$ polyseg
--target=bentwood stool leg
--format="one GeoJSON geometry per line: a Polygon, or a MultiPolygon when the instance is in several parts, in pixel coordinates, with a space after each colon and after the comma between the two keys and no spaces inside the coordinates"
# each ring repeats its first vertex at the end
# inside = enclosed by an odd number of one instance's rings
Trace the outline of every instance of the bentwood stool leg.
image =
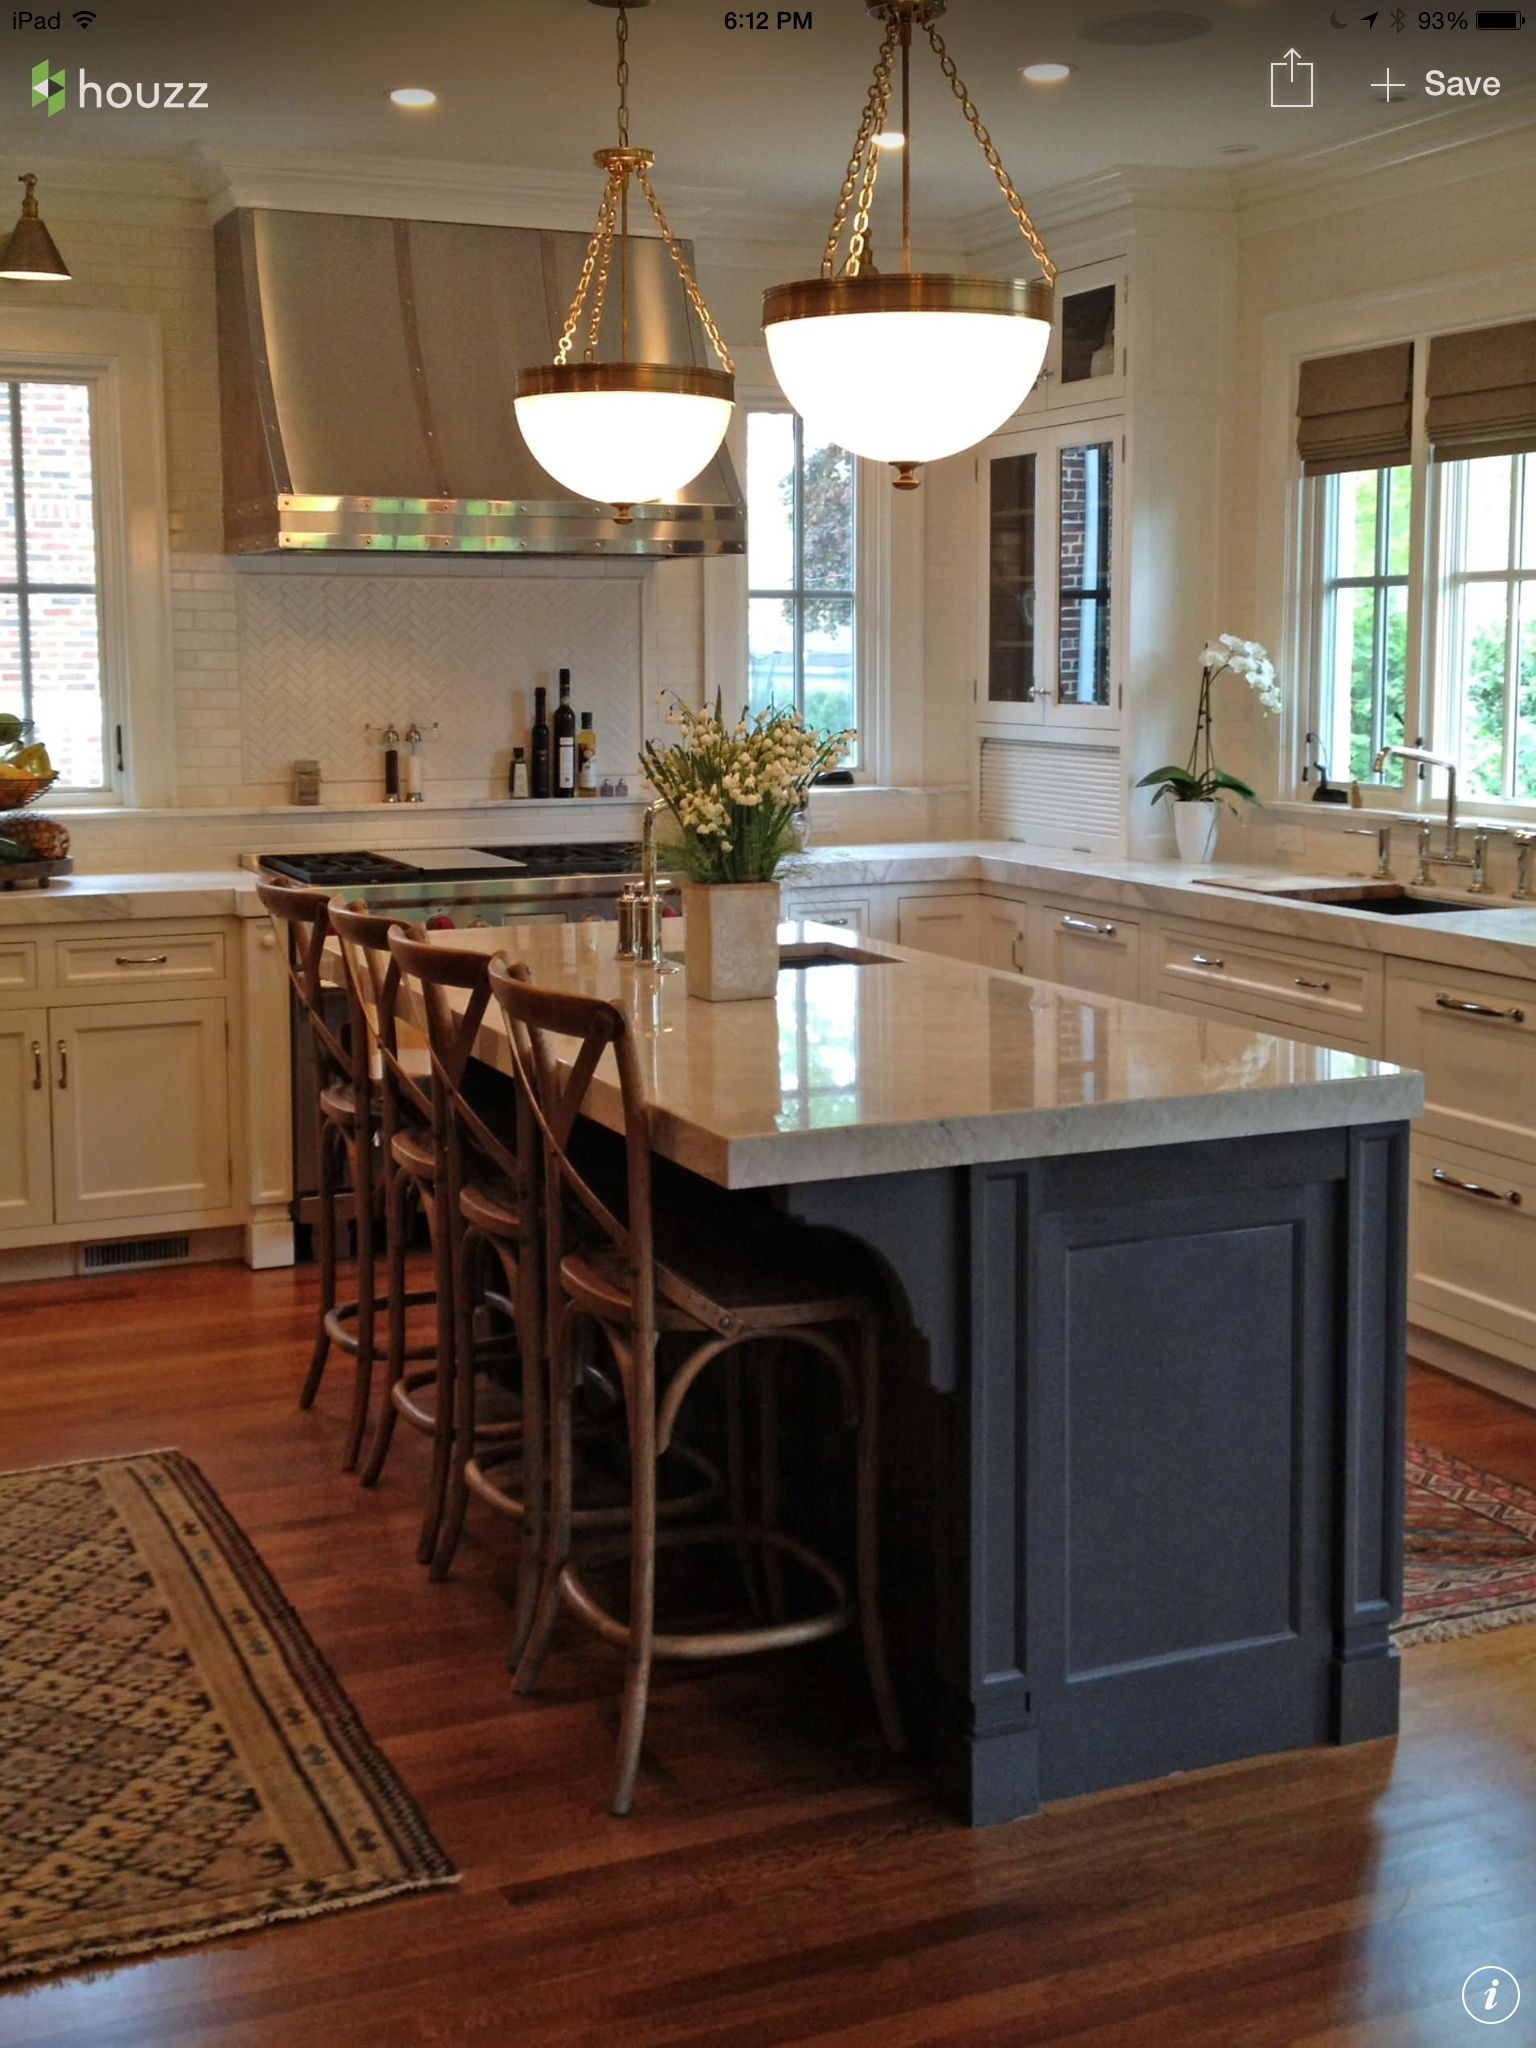
{"type": "Polygon", "coordinates": [[[453,1331],[451,1354],[454,1389],[452,1406],[453,1426],[449,1441],[444,1504],[430,1567],[430,1577],[438,1582],[447,1576],[461,1539],[469,1497],[465,1471],[475,1449],[476,1414],[474,1308],[474,1266],[482,1245],[478,1234],[460,1224],[451,1228],[453,1331]]]}
{"type": "Polygon", "coordinates": [[[386,1246],[386,1362],[378,1418],[370,1451],[361,1478],[361,1484],[370,1488],[378,1484],[389,1453],[398,1416],[393,1392],[404,1371],[407,1308],[406,1287],[407,1214],[411,1185],[410,1177],[386,1159],[383,1167],[386,1246]]]}
{"type": "Polygon", "coordinates": [[[898,1752],[905,1748],[904,1726],[890,1675],[881,1616],[878,1549],[879,1521],[878,1407],[880,1367],[878,1325],[870,1320],[859,1323],[856,1335],[860,1385],[860,1412],[856,1452],[856,1556],[858,1604],[862,1643],[879,1720],[889,1747],[898,1752]]]}
{"type": "Polygon", "coordinates": [[[372,1383],[375,1316],[375,1245],[373,1131],[371,1118],[362,1107],[349,1150],[351,1154],[356,1255],[356,1341],[354,1395],[343,1469],[351,1472],[357,1465],[368,1424],[372,1383]]]}
{"type": "Polygon", "coordinates": [[[642,1745],[653,1659],[655,1623],[655,1575],[657,1520],[656,1416],[653,1365],[636,1359],[625,1383],[630,1405],[629,1428],[632,1455],[631,1564],[631,1597],[626,1676],[611,1812],[619,1818],[631,1812],[642,1745]]]}
{"type": "Polygon", "coordinates": [[[339,1136],[317,1097],[315,1108],[317,1131],[318,1178],[316,1231],[320,1276],[320,1296],[317,1332],[311,1362],[300,1397],[300,1408],[307,1409],[313,1405],[323,1376],[331,1341],[327,1320],[336,1302],[335,1154],[339,1136]]]}
{"type": "Polygon", "coordinates": [[[548,1380],[549,1410],[545,1434],[548,1442],[548,1521],[539,1566],[539,1583],[533,1616],[513,1678],[514,1690],[523,1695],[534,1689],[561,1603],[561,1575],[570,1557],[573,1474],[573,1402],[572,1369],[574,1312],[567,1304],[552,1319],[548,1380]]]}
{"type": "Polygon", "coordinates": [[[508,1664],[515,1673],[534,1626],[548,1531],[548,1477],[547,1364],[536,1302],[536,1289],[529,1273],[513,1272],[503,1247],[496,1246],[505,1280],[519,1313],[517,1319],[521,1361],[523,1510],[518,1563],[518,1586],[508,1664]]]}
{"type": "Polygon", "coordinates": [[[436,1303],[435,1400],[431,1471],[417,1554],[419,1563],[431,1566],[436,1550],[446,1502],[455,1423],[455,1392],[453,1248],[442,1211],[441,1182],[422,1195],[433,1250],[436,1303]]]}

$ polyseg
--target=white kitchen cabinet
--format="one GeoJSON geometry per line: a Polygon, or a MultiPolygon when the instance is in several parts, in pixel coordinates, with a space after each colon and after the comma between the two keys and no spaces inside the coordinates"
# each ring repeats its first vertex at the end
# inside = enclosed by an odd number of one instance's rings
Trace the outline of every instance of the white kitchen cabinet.
{"type": "Polygon", "coordinates": [[[1536,1173],[1492,1154],[1458,1146],[1418,1132],[1412,1142],[1412,1200],[1410,1212],[1409,1295],[1411,1320],[1441,1335],[1518,1364],[1536,1366],[1536,1173]]]}
{"type": "Polygon", "coordinates": [[[817,890],[801,890],[784,893],[781,916],[788,921],[813,921],[846,929],[867,936],[872,932],[872,904],[869,896],[855,893],[817,890]]]}
{"type": "Polygon", "coordinates": [[[1155,930],[1146,982],[1148,1000],[1173,1008],[1196,1008],[1201,1013],[1250,1018],[1267,1028],[1310,1042],[1375,1054],[1381,1031],[1381,966],[1376,957],[1321,943],[1253,944],[1237,927],[1179,924],[1155,930]]]}
{"type": "Polygon", "coordinates": [[[1028,903],[984,896],[979,905],[978,956],[982,964],[992,968],[1017,972],[1028,972],[1028,932],[1029,908],[1028,903]]]}
{"type": "Polygon", "coordinates": [[[1090,905],[1049,903],[1036,905],[1032,913],[1028,952],[1028,971],[1038,979],[1089,992],[1136,1001],[1140,992],[1140,928],[1113,911],[1090,905]]]}
{"type": "Polygon", "coordinates": [[[982,670],[975,712],[982,728],[1038,727],[1044,735],[1065,737],[1118,726],[1120,714],[1122,521],[1116,511],[1124,449],[1123,425],[1116,417],[1003,434],[983,445],[977,459],[983,536],[980,636],[982,670]]]}
{"type": "Polygon", "coordinates": [[[1062,271],[1056,281],[1051,335],[1041,373],[1023,409],[1024,417],[1125,395],[1127,359],[1125,306],[1126,263],[1115,259],[1062,271]]]}
{"type": "Polygon", "coordinates": [[[971,962],[979,961],[980,899],[977,895],[948,894],[944,895],[903,895],[898,902],[898,942],[902,945],[971,962]]]}
{"type": "Polygon", "coordinates": [[[1388,966],[1384,1047],[1387,1059],[1425,1072],[1427,1109],[1417,1128],[1426,1136],[1487,1150],[1536,1168],[1536,982],[1396,960],[1388,966]]]}
{"type": "Polygon", "coordinates": [[[45,1011],[0,1011],[0,1231],[30,1228],[53,1221],[53,1195],[50,1165],[50,1112],[46,1053],[48,1022],[45,1011]]]}
{"type": "Polygon", "coordinates": [[[224,1210],[231,1190],[224,1002],[220,1000],[189,1000],[54,1008],[48,1016],[53,1062],[54,1217],[61,1223],[85,1223],[224,1210]]]}

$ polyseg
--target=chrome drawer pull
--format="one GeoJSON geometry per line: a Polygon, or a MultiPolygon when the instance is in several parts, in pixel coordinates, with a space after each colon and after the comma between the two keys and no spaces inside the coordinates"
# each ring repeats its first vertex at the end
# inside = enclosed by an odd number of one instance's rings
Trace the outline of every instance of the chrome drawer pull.
{"type": "Polygon", "coordinates": [[[824,916],[814,920],[830,926],[847,927],[851,921],[848,916],[824,916]]]}
{"type": "Polygon", "coordinates": [[[1435,998],[1436,1006],[1448,1011],[1519,1023],[1524,1021],[1524,1011],[1518,1007],[1503,1009],[1468,1000],[1458,999],[1439,992],[1435,998]]]}
{"type": "Polygon", "coordinates": [[[1331,982],[1324,980],[1312,980],[1297,975],[1294,979],[1294,985],[1301,989],[1325,992],[1331,991],[1331,982]]]}
{"type": "Polygon", "coordinates": [[[62,1090],[68,1088],[69,1082],[68,1053],[68,1047],[66,1039],[60,1038],[57,1042],[59,1065],[58,1087],[62,1090]]]}
{"type": "Polygon", "coordinates": [[[1224,958],[1206,955],[1202,953],[1196,953],[1191,956],[1193,966],[1221,970],[1224,966],[1224,958]]]}
{"type": "Polygon", "coordinates": [[[1063,914],[1060,920],[1060,925],[1063,929],[1101,937],[1113,937],[1116,933],[1116,925],[1112,922],[1100,922],[1069,914],[1063,914]]]}
{"type": "Polygon", "coordinates": [[[1442,1168],[1436,1166],[1431,1175],[1435,1183],[1450,1190],[1486,1200],[1502,1202],[1515,1207],[1522,1206],[1522,1197],[1518,1191],[1500,1191],[1451,1175],[1442,1168]]]}
{"type": "Polygon", "coordinates": [[[121,967],[131,967],[135,966],[150,967],[162,966],[168,963],[168,954],[149,956],[129,956],[121,955],[115,956],[115,964],[121,967]]]}
{"type": "Polygon", "coordinates": [[[43,1088],[43,1065],[42,1048],[39,1041],[31,1041],[31,1052],[33,1071],[32,1089],[40,1093],[43,1088]]]}

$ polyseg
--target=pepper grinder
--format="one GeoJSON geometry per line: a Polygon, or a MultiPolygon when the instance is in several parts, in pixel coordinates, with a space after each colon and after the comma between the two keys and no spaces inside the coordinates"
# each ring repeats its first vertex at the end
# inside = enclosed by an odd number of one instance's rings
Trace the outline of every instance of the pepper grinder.
{"type": "Polygon", "coordinates": [[[391,722],[384,730],[382,736],[384,751],[384,800],[388,803],[399,803],[401,799],[400,781],[399,732],[391,722]]]}
{"type": "Polygon", "coordinates": [[[404,800],[408,803],[420,803],[424,800],[423,791],[423,765],[421,753],[423,734],[416,722],[412,721],[404,735],[406,750],[404,766],[404,800]]]}

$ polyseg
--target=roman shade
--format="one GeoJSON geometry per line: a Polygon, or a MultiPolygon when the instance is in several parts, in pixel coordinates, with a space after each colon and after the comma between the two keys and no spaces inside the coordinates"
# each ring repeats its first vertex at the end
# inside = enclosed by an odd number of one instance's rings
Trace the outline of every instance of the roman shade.
{"type": "Polygon", "coordinates": [[[1313,476],[1406,463],[1410,460],[1413,343],[1402,342],[1372,349],[1310,359],[1301,364],[1298,404],[1298,449],[1306,476],[1313,476]]]}
{"type": "Polygon", "coordinates": [[[1536,452],[1536,319],[1519,322],[1433,337],[1429,347],[1427,433],[1437,461],[1536,452]]]}

